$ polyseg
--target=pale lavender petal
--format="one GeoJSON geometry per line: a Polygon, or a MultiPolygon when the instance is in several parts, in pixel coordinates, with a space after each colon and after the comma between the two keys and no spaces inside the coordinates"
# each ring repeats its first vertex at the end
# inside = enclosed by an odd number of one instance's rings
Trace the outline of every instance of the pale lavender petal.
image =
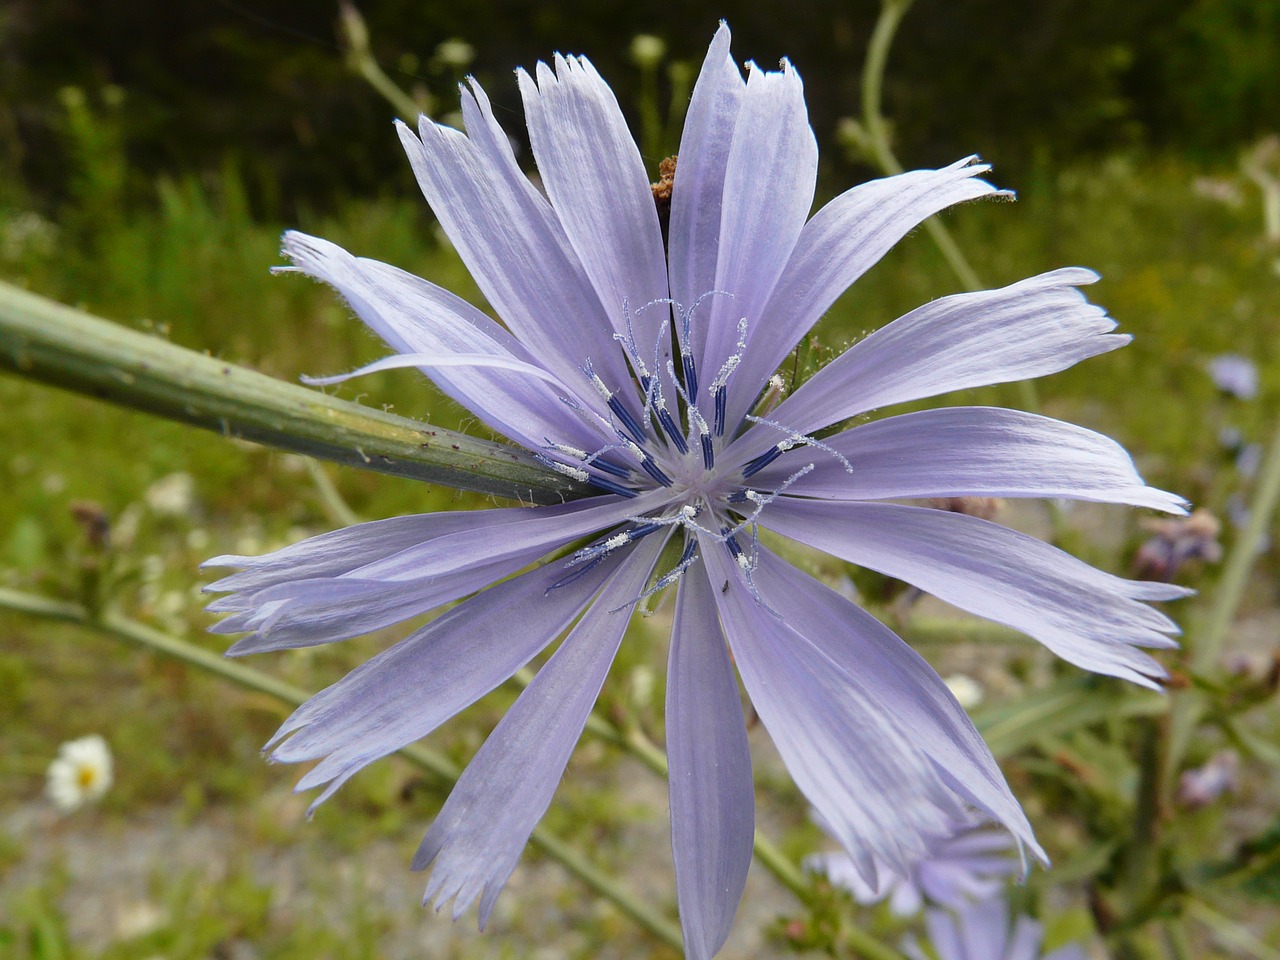
{"type": "Polygon", "coordinates": [[[1009,877],[1023,869],[1019,858],[1013,856],[1015,845],[1013,837],[1006,832],[983,829],[978,825],[973,825],[940,845],[936,854],[919,865],[916,876],[921,891],[933,903],[957,909],[968,901],[986,899],[996,895],[1009,877]]]}
{"type": "Polygon", "coordinates": [[[1005,960],[1039,960],[1039,954],[1041,943],[1043,939],[1043,928],[1040,923],[1027,916],[1019,916],[1015,922],[1005,955],[1005,960]]]}
{"type": "Polygon", "coordinates": [[[953,915],[943,910],[931,910],[926,913],[926,928],[929,939],[935,950],[939,960],[1001,960],[998,953],[988,953],[974,957],[970,956],[961,937],[961,932],[953,915]]]}
{"type": "Polygon", "coordinates": [[[701,567],[688,571],[680,582],[670,646],[666,711],[672,841],[685,954],[691,960],[706,960],[722,947],[742,895],[752,855],[754,824],[754,793],[745,724],[737,684],[709,584],[701,567]]]}
{"type": "MultiPolygon", "coordinates": [[[[477,896],[481,896],[479,925],[483,928],[536,823],[546,811],[620,644],[631,615],[667,537],[654,537],[640,542],[615,569],[592,606],[508,712],[466,768],[423,841],[413,861],[414,870],[434,864],[423,902],[434,898],[437,909],[452,898],[455,920],[477,896]]],[[[529,610],[511,610],[509,629],[524,631],[529,610]]]]}
{"type": "Polygon", "coordinates": [[[397,580],[421,578],[428,575],[446,574],[474,563],[491,561],[501,557],[524,555],[530,550],[546,552],[570,541],[644,513],[661,505],[666,499],[662,492],[650,491],[634,498],[602,497],[544,508],[528,509],[518,508],[504,515],[505,522],[494,522],[406,548],[398,553],[359,567],[351,575],[360,577],[397,580]],[[585,509],[579,504],[590,504],[585,509]]]}
{"type": "Polygon", "coordinates": [[[901,880],[893,886],[889,899],[889,906],[892,913],[900,917],[910,917],[916,915],[923,907],[924,903],[921,890],[914,884],[906,880],[901,880]]]}
{"type": "Polygon", "coordinates": [[[361,666],[299,707],[278,730],[268,747],[278,744],[270,755],[273,761],[295,762],[324,758],[297,783],[297,791],[328,784],[312,807],[326,800],[344,781],[367,764],[418,739],[510,677],[566,628],[619,566],[620,557],[615,553],[562,585],[555,585],[576,570],[562,560],[498,584],[461,604],[361,666]]]}
{"type": "Polygon", "coordinates": [[[764,309],[801,233],[813,202],[818,158],[816,141],[808,121],[801,78],[786,60],[781,72],[762,72],[751,63],[745,92],[733,131],[733,138],[725,172],[718,260],[714,289],[733,295],[714,297],[706,306],[709,316],[704,353],[699,357],[700,381],[709,385],[727,359],[737,352],[740,318],[746,318],[748,351],[755,331],[778,321],[764,309]]]}
{"type": "Polygon", "coordinates": [[[752,333],[751,346],[730,386],[730,423],[735,423],[754,402],[758,392],[793,348],[843,292],[895,244],[927,218],[951,205],[998,193],[992,185],[974,178],[990,167],[971,163],[972,157],[940,170],[919,170],[865,183],[850,189],[822,208],[805,226],[764,312],[765,320],[752,333]]]}
{"type": "MultiPolygon", "coordinates": [[[[537,366],[542,365],[509,334],[471,306],[426,281],[376,261],[357,258],[332,243],[291,231],[285,235],[284,252],[293,259],[298,269],[337,288],[363,320],[398,351],[442,356],[482,354],[537,366]]],[[[532,449],[541,448],[548,436],[559,442],[583,446],[595,442],[597,432],[587,427],[560,399],[566,393],[539,379],[506,370],[470,366],[455,368],[436,367],[425,371],[444,392],[454,398],[502,433],[532,449]]]]}
{"type": "Polygon", "coordinates": [[[304,375],[301,380],[309,385],[324,386],[339,384],[354,378],[388,370],[416,367],[426,372],[460,368],[499,370],[520,374],[524,377],[543,381],[565,394],[571,392],[556,376],[538,366],[508,357],[480,354],[456,354],[444,357],[435,353],[394,355],[370,363],[351,372],[320,377],[304,375]]]}
{"type": "Polygon", "coordinates": [[[956,390],[1036,377],[1064,370],[1082,360],[1124,345],[1131,337],[1111,333],[1116,324],[1101,308],[1087,302],[1076,286],[1096,281],[1097,274],[1077,267],[1051,272],[996,290],[940,298],[901,317],[849,348],[783,401],[770,417],[803,434],[883,406],[934,396],[956,390]]]}
{"type": "Polygon", "coordinates": [[[587,359],[612,382],[620,384],[626,371],[602,307],[551,206],[518,167],[509,140],[493,116],[488,99],[476,81],[461,93],[468,136],[421,117],[418,138],[406,126],[398,125],[400,137],[426,199],[488,302],[530,351],[575,388],[590,398],[580,368],[587,359]]]}
{"type": "MultiPolygon", "coordinates": [[[[1045,858],[1019,805],[1010,791],[990,751],[963,708],[930,665],[892,631],[860,607],[761,547],[754,577],[764,602],[831,663],[867,679],[870,699],[882,716],[893,717],[901,730],[910,731],[910,752],[927,759],[933,773],[967,802],[1003,826],[1039,859],[1045,858]]],[[[971,816],[962,812],[948,822],[939,837],[917,857],[901,863],[885,857],[893,872],[903,876],[952,838],[958,824],[971,822],[971,816]]]]}
{"type": "MultiPolygon", "coordinates": [[[[292,580],[324,576],[337,576],[370,562],[396,554],[401,550],[432,538],[470,529],[489,520],[502,511],[454,511],[445,513],[417,514],[361,523],[306,539],[271,553],[259,556],[222,555],[205,561],[201,567],[233,567],[241,570],[205,586],[204,592],[249,591],[292,580]]],[[[245,609],[225,604],[227,598],[221,598],[209,606],[212,610],[245,609]]],[[[508,508],[512,512],[526,508],[508,508]]]]}
{"type": "Polygon", "coordinates": [[[967,905],[959,914],[961,933],[967,955],[976,960],[986,957],[1005,957],[1009,936],[1009,908],[1003,898],[967,905]]]}
{"type": "Polygon", "coordinates": [[[1067,660],[1086,669],[1126,679],[1156,689],[1166,670],[1138,647],[1171,647],[1177,644],[1166,635],[1179,633],[1176,625],[1163,614],[1139,601],[1168,600],[1186,596],[1191,591],[1168,584],[1124,580],[1096,569],[1037,539],[978,518],[940,510],[880,503],[818,501],[784,497],[771,504],[761,517],[762,525],[851,562],[906,581],[954,605],[1030,635],[1067,660]]]}
{"type": "MultiPolygon", "coordinates": [[[[264,578],[283,564],[278,558],[272,567],[247,570],[212,585],[218,589],[234,589],[238,578],[250,578],[240,592],[213,602],[210,610],[236,612],[212,629],[217,633],[253,632],[227,651],[234,656],[270,650],[308,646],[357,636],[406,619],[505,577],[558,546],[631,517],[646,505],[644,496],[628,502],[609,497],[552,506],[543,511],[519,508],[423,516],[405,529],[420,531],[417,540],[407,544],[393,540],[400,550],[382,549],[378,555],[330,546],[342,562],[331,577],[264,578]]],[[[352,545],[352,537],[327,536],[314,539],[352,545]]],[[[368,537],[379,537],[384,528],[377,523],[350,528],[372,527],[368,537]]],[[[296,557],[310,540],[279,553],[296,557]]],[[[271,558],[221,558],[223,562],[271,558]]]]}
{"type": "Polygon", "coordinates": [[[883,865],[878,865],[877,876],[879,886],[872,886],[865,880],[849,855],[843,851],[814,854],[804,858],[803,864],[806,869],[824,874],[832,884],[848,892],[856,902],[865,905],[874,904],[883,899],[888,888],[897,878],[884,870],[883,865]]]}
{"type": "MultiPolygon", "coordinates": [[[[642,350],[649,351],[659,342],[659,329],[666,310],[642,308],[669,295],[662,235],[647,172],[612,92],[586,58],[556,56],[554,73],[545,63],[537,64],[537,83],[523,70],[517,71],[533,153],[550,201],[617,334],[627,334],[627,310],[642,350]]],[[[671,354],[664,344],[664,360],[671,354]]]]}
{"type": "Polygon", "coordinates": [[[745,688],[794,780],[831,828],[869,885],[877,885],[877,858],[902,874],[925,853],[930,842],[945,834],[961,812],[959,798],[945,784],[927,756],[916,746],[915,735],[887,707],[878,690],[879,676],[858,666],[851,672],[828,657],[811,638],[802,634],[785,618],[770,612],[755,598],[738,565],[714,541],[704,541],[701,552],[714,588],[713,593],[745,688]]]}
{"type": "MultiPolygon", "coordinates": [[[[680,143],[670,211],[669,234],[669,264],[671,295],[686,309],[691,308],[698,298],[715,289],[726,168],[733,139],[734,125],[741,106],[745,85],[740,71],[730,55],[730,29],[722,22],[707,53],[691,98],[680,143]]],[[[702,356],[706,339],[707,324],[700,321],[709,304],[700,307],[690,328],[693,356],[702,356]]]]}
{"type": "Polygon", "coordinates": [[[227,657],[320,645],[359,636],[399,623],[502,579],[544,554],[536,549],[435,577],[407,581],[367,580],[340,578],[301,581],[271,587],[254,596],[255,610],[230,617],[211,628],[211,632],[223,634],[252,631],[226,650],[227,657]]]}
{"type": "Polygon", "coordinates": [[[797,447],[761,472],[755,481],[763,490],[775,486],[810,461],[815,467],[789,487],[789,494],[853,500],[968,496],[1070,498],[1147,507],[1185,515],[1187,503],[1178,496],[1146,486],[1123,447],[1105,436],[1062,421],[1013,410],[981,407],[950,407],[902,415],[862,425],[825,439],[823,443],[844,460],[812,447],[797,447]]]}

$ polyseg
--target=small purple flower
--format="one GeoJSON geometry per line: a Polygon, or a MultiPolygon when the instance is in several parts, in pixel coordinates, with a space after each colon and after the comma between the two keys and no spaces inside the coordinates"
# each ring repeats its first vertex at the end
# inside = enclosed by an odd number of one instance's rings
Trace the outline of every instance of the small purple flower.
{"type": "MultiPolygon", "coordinates": [[[[926,914],[926,927],[938,960],[1086,960],[1085,950],[1078,943],[1064,946],[1048,954],[1040,954],[1044,927],[1028,916],[1019,916],[1011,928],[1008,904],[1001,898],[967,904],[954,914],[941,910],[929,910],[926,914]]],[[[914,944],[907,951],[916,960],[927,960],[926,955],[914,944]]]]}
{"type": "Polygon", "coordinates": [[[1180,518],[1147,520],[1142,524],[1152,535],[1136,552],[1133,564],[1135,576],[1141,579],[1167,581],[1173,580],[1184,563],[1192,560],[1215,564],[1222,558],[1222,549],[1218,540],[1221,530],[1220,521],[1208,510],[1198,509],[1188,517],[1180,518]]]}
{"type": "Polygon", "coordinates": [[[463,89],[465,133],[428,121],[398,130],[427,200],[503,326],[435,284],[297,232],[283,240],[296,270],[331,284],[399,354],[368,369],[415,365],[486,423],[599,494],[559,506],[405,516],[352,526],[261,557],[220,556],[209,563],[240,569],[209,588],[229,593],[210,607],[231,614],[215,630],[244,633],[232,655],[309,646],[355,637],[469,597],[300,706],[270,742],[274,761],[315,762],[297,788],[323,787],[317,805],[365,765],[419,739],[493,689],[564,634],[564,639],[470,763],[424,839],[413,866],[433,869],[425,895],[461,914],[478,897],[482,925],[551,799],[639,600],[678,582],[669,658],[666,725],[676,886],[688,957],[711,957],[726,939],[751,860],[754,798],[746,731],[734,668],[795,780],[868,879],[880,863],[903,873],[971,807],[1044,858],[1024,815],[967,715],[929,665],[872,615],[781,559],[756,537],[760,527],[909,582],[965,609],[1028,633],[1077,666],[1155,687],[1165,671],[1142,647],[1173,647],[1174,622],[1144,603],[1184,596],[1183,588],[1116,578],[1026,535],[977,517],[890,501],[947,497],[1070,497],[1185,512],[1180,498],[1146,486],[1119,445],[1093,432],[1040,416],[990,407],[949,407],[876,420],[818,441],[816,432],[884,406],[1058,371],[1129,341],[1076,288],[1097,278],[1084,268],[1059,269],[998,290],[939,298],[859,341],[766,415],[752,411],[774,372],[836,298],[908,232],[947,206],[998,194],[972,160],[862,184],[810,215],[818,158],[798,73],[736,67],[724,25],[714,37],[691,100],[668,203],[656,193],[611,91],[586,59],[561,56],[518,78],[543,193],[526,178],[478,83],[463,89]],[[539,559],[589,536],[589,545],[520,574],[539,559]]]}
{"type": "Polygon", "coordinates": [[[1259,382],[1256,365],[1245,356],[1229,353],[1215,356],[1209,362],[1208,368],[1210,376],[1219,390],[1244,400],[1251,400],[1257,395],[1259,382]]]}
{"type": "Polygon", "coordinates": [[[1001,891],[1007,879],[1022,868],[1021,860],[1015,855],[1016,842],[1008,832],[990,830],[990,824],[969,817],[957,826],[953,834],[935,841],[923,859],[913,863],[907,873],[902,874],[885,864],[877,862],[877,883],[869,885],[848,854],[841,852],[818,854],[806,859],[806,867],[824,873],[833,884],[847,890],[857,902],[867,905],[887,900],[894,914],[904,917],[916,915],[927,903],[959,910],[968,902],[992,898],[1001,891]]]}
{"type": "Polygon", "coordinates": [[[1207,806],[1225,794],[1234,792],[1238,789],[1239,767],[1239,757],[1236,751],[1228,749],[1214,754],[1203,766],[1182,772],[1179,783],[1178,800],[1184,806],[1195,809],[1207,806]]]}

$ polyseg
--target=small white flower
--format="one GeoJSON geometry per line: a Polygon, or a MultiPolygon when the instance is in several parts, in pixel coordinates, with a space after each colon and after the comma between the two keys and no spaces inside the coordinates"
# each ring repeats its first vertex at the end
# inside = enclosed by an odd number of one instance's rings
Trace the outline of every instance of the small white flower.
{"type": "Polygon", "coordinates": [[[985,692],[983,686],[975,679],[965,674],[954,674],[944,679],[945,684],[963,708],[968,710],[977,706],[982,702],[985,692]]]}
{"type": "Polygon", "coordinates": [[[87,802],[99,800],[112,784],[112,758],[108,745],[101,736],[94,734],[63,743],[58,754],[47,770],[46,796],[61,812],[70,813],[87,802]]]}
{"type": "Polygon", "coordinates": [[[154,513],[167,516],[183,516],[191,511],[194,501],[194,479],[190,474],[183,472],[175,472],[164,477],[149,486],[144,495],[145,502],[154,513]]]}

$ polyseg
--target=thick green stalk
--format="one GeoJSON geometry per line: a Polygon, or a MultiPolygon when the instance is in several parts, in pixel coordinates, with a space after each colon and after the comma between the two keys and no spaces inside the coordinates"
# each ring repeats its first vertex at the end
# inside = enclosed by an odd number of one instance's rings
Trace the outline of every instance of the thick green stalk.
{"type": "Polygon", "coordinates": [[[102,400],[278,448],[376,471],[532,503],[554,503],[587,495],[590,489],[550,470],[524,450],[471,437],[345,401],[123,327],[8,284],[0,283],[0,369],[102,400]]]}
{"type": "MultiPolygon", "coordinates": [[[[265,694],[291,706],[298,706],[310,697],[309,693],[254,669],[112,612],[105,612],[95,618],[80,604],[50,599],[18,591],[0,588],[0,608],[77,624],[109,635],[152,653],[170,657],[231,682],[243,688],[265,694]]],[[[530,843],[597,894],[612,903],[623,913],[656,938],[679,950],[683,942],[678,928],[616,883],[543,827],[537,827],[530,838],[530,843]]],[[[423,747],[411,745],[398,750],[399,755],[417,767],[450,784],[456,782],[461,772],[450,760],[423,747]]]]}

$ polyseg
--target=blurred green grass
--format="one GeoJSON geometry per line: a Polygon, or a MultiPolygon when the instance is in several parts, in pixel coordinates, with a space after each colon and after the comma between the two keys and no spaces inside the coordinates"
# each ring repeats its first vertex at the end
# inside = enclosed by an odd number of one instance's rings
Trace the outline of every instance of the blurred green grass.
{"type": "MultiPolygon", "coordinates": [[[[1259,204],[1253,189],[1231,169],[1206,170],[1173,156],[1119,155],[1040,176],[1014,205],[987,202],[952,211],[945,219],[986,281],[994,286],[1063,265],[1093,266],[1105,279],[1089,292],[1136,338],[1132,345],[1039,383],[1044,411],[1108,432],[1130,448],[1147,480],[1225,516],[1230,498],[1249,486],[1220,447],[1219,431],[1228,426],[1261,441],[1280,400],[1280,250],[1261,241],[1259,204]],[[1220,395],[1205,371],[1209,357],[1227,351],[1245,354],[1258,364],[1263,391],[1248,403],[1220,395]],[[1238,205],[1208,195],[1207,177],[1222,196],[1239,195],[1238,205]]],[[[224,641],[205,635],[198,564],[212,554],[261,552],[338,524],[301,460],[157,421],[10,378],[0,381],[4,441],[0,478],[0,583],[74,598],[84,563],[93,557],[70,506],[86,500],[100,506],[114,524],[108,567],[113,599],[133,615],[219,650],[224,641]]],[[[442,793],[392,761],[357,776],[306,828],[280,793],[299,773],[261,764],[256,752],[285,714],[274,704],[79,630],[0,614],[1,810],[38,803],[44,762],[66,738],[103,731],[116,755],[118,781],[94,816],[118,827],[148,809],[178,810],[192,822],[215,815],[228,818],[250,851],[324,842],[335,857],[354,858],[380,837],[399,842],[404,863],[442,793]]],[[[299,277],[271,277],[283,225],[254,222],[233,168],[214,181],[162,180],[151,208],[125,212],[105,193],[51,225],[12,204],[0,211],[0,277],[106,317],[285,378],[342,371],[385,353],[328,289],[299,277]]],[[[271,919],[272,894],[244,865],[213,900],[195,895],[196,883],[177,875],[162,879],[164,924],[139,939],[97,949],[70,938],[58,871],[10,898],[0,929],[0,948],[18,957],[206,957],[220,944],[252,939],[265,956],[369,956],[385,925],[430,921],[384,915],[353,900],[283,926],[271,919]]],[[[303,217],[297,227],[417,273],[480,304],[479,293],[418,198],[349,202],[333,216],[303,217]]],[[[918,231],[838,302],[817,337],[836,348],[923,302],[959,288],[926,236],[918,231]]],[[[662,818],[665,809],[629,806],[610,779],[619,759],[606,750],[582,750],[550,816],[554,827],[591,845],[603,860],[625,864],[615,836],[628,821],[662,818]]],[[[356,471],[322,467],[362,518],[483,505],[481,498],[356,471]]],[[[411,372],[366,377],[341,392],[446,427],[481,430],[411,372]]],[[[603,701],[637,703],[646,724],[661,722],[661,649],[642,625],[624,649],[603,701]]],[[[292,652],[259,665],[313,690],[331,681],[402,632],[397,630],[328,648],[292,652]]],[[[434,747],[465,761],[512,697],[501,690],[432,738],[434,747]]],[[[577,908],[585,938],[573,955],[596,956],[622,921],[577,908]]],[[[1126,555],[1078,530],[1073,547],[1092,561],[1123,573],[1126,555]]],[[[1275,549],[1265,557],[1250,593],[1253,610],[1275,601],[1275,549]]],[[[794,803],[783,840],[801,849],[815,835],[794,803]]],[[[968,391],[964,402],[1018,404],[1014,387],[968,391]]],[[[22,859],[26,837],[10,834],[0,849],[0,870],[22,859]]],[[[1135,542],[1138,518],[1128,513],[1121,543],[1135,542]]],[[[764,778],[762,791],[787,796],[793,787],[764,778]]]]}

